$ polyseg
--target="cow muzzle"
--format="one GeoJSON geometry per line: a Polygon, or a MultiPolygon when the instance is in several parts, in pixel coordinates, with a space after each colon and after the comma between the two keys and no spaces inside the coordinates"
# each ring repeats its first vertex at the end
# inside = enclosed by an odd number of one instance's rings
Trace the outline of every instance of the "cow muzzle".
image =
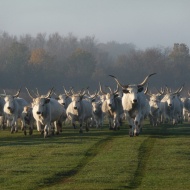
{"type": "Polygon", "coordinates": [[[134,98],[133,103],[137,103],[137,99],[135,99],[134,98]]]}
{"type": "Polygon", "coordinates": [[[76,110],[79,108],[75,107],[73,108],[76,110]]]}
{"type": "Polygon", "coordinates": [[[6,108],[11,112],[9,113],[13,113],[14,109],[13,111],[13,108],[9,107],[6,108]]]}
{"type": "Polygon", "coordinates": [[[35,113],[38,115],[42,115],[42,112],[38,111],[35,113]]]}

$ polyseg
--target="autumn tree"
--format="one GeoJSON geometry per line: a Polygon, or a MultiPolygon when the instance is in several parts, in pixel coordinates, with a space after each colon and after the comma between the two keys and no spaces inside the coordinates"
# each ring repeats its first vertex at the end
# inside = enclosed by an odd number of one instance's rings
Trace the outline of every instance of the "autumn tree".
{"type": "Polygon", "coordinates": [[[91,76],[94,71],[96,64],[95,58],[94,58],[92,54],[88,52],[81,49],[76,49],[73,53],[68,59],[67,66],[67,72],[68,76],[72,76],[85,77],[91,77],[91,76]]]}

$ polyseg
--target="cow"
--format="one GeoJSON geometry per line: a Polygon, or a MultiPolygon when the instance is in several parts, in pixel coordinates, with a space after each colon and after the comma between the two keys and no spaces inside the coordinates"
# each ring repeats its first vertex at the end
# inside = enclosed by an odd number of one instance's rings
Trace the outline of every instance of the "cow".
{"type": "Polygon", "coordinates": [[[29,135],[32,135],[33,133],[34,126],[35,120],[33,116],[32,110],[32,106],[24,106],[23,113],[22,111],[21,117],[23,122],[22,123],[21,129],[24,131],[24,135],[28,134],[27,133],[26,130],[28,124],[29,127],[29,135]]]}
{"type": "Polygon", "coordinates": [[[120,128],[121,122],[121,117],[123,113],[123,109],[122,105],[121,98],[118,97],[119,88],[117,85],[117,90],[116,90],[113,92],[110,87],[110,93],[103,91],[103,90],[100,83],[100,92],[105,95],[105,100],[102,105],[102,110],[104,114],[108,117],[109,123],[109,128],[111,129],[118,130],[120,128]]]}
{"type": "Polygon", "coordinates": [[[21,98],[18,97],[21,89],[19,89],[15,95],[4,95],[5,104],[4,105],[4,111],[7,121],[7,126],[10,126],[11,128],[11,133],[16,132],[18,132],[18,118],[21,118],[21,124],[23,121],[21,117],[22,112],[25,106],[29,105],[29,104],[25,99],[21,98]]]}
{"type": "Polygon", "coordinates": [[[72,90],[71,94],[65,93],[69,96],[70,96],[72,101],[71,102],[68,106],[66,112],[68,118],[71,122],[74,128],[76,128],[76,126],[75,122],[78,121],[80,125],[80,128],[79,133],[83,133],[83,124],[86,123],[86,131],[89,131],[89,122],[92,117],[92,105],[90,101],[85,99],[84,98],[84,97],[86,93],[84,90],[84,92],[80,91],[81,92],[76,93],[73,91],[72,90]]]}
{"type": "Polygon", "coordinates": [[[5,129],[5,118],[4,107],[5,101],[3,97],[6,95],[4,94],[0,94],[0,127],[3,129],[5,129]]]}
{"type": "Polygon", "coordinates": [[[148,117],[149,117],[150,123],[153,126],[158,126],[158,125],[160,122],[160,103],[162,95],[163,94],[158,93],[154,93],[148,92],[148,86],[146,90],[147,91],[143,92],[149,96],[149,100],[150,110],[148,117]]]}
{"type": "MultiPolygon", "coordinates": [[[[182,97],[184,98],[180,98],[183,104],[183,120],[185,121],[189,121],[190,119],[190,98],[188,97],[182,97]]],[[[189,92],[188,94],[190,95],[189,92]]]]}
{"type": "Polygon", "coordinates": [[[93,94],[90,94],[89,90],[88,93],[88,98],[87,98],[92,104],[92,120],[91,125],[94,126],[95,124],[96,128],[102,128],[103,124],[103,117],[102,106],[102,102],[100,98],[99,93],[97,91],[93,94]]]}
{"type": "Polygon", "coordinates": [[[181,123],[183,119],[182,115],[183,109],[183,104],[179,97],[179,93],[182,91],[183,87],[183,84],[182,87],[181,87],[174,92],[169,91],[167,90],[165,94],[160,103],[161,115],[161,121],[162,123],[166,122],[172,122],[173,125],[179,123],[180,121],[181,123]]]}
{"type": "Polygon", "coordinates": [[[116,77],[112,75],[108,75],[113,78],[122,89],[123,93],[122,101],[122,105],[124,110],[125,116],[128,122],[130,128],[129,133],[129,135],[130,137],[139,135],[142,127],[143,122],[149,110],[149,107],[148,102],[146,98],[146,96],[143,91],[144,87],[144,86],[147,82],[147,81],[151,76],[157,74],[155,73],[154,73],[147,76],[142,83],[138,84],[136,84],[122,85],[116,77]]]}
{"type": "Polygon", "coordinates": [[[61,133],[62,123],[66,118],[66,111],[63,105],[59,104],[58,101],[53,98],[51,98],[51,93],[52,95],[53,88],[46,94],[48,95],[43,95],[35,97],[33,97],[28,89],[26,88],[27,91],[30,97],[32,98],[33,102],[33,108],[32,110],[33,116],[36,122],[37,128],[38,131],[42,133],[44,132],[44,138],[45,138],[51,134],[53,134],[53,127],[55,127],[56,133],[57,134],[61,133]],[[44,125],[44,130],[42,130],[41,125],[44,125]],[[54,126],[51,125],[55,124],[54,125],[54,126]]]}

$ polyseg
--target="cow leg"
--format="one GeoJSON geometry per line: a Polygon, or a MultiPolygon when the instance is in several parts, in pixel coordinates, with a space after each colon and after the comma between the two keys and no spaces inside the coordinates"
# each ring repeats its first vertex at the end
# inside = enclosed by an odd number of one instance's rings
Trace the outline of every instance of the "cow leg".
{"type": "Polygon", "coordinates": [[[132,118],[127,114],[125,114],[127,122],[128,122],[129,128],[129,136],[132,137],[134,136],[134,119],[132,118]]]}
{"type": "Polygon", "coordinates": [[[49,123],[45,125],[44,130],[44,138],[45,138],[49,135],[51,134],[51,124],[49,123]]]}
{"type": "Polygon", "coordinates": [[[37,131],[41,132],[41,125],[40,121],[36,121],[37,129],[37,131]]]}
{"type": "Polygon", "coordinates": [[[83,133],[83,129],[82,122],[80,122],[80,128],[79,133],[83,133]]]}
{"type": "Polygon", "coordinates": [[[86,132],[90,131],[89,130],[89,123],[90,122],[86,121],[86,127],[85,125],[86,129],[86,132]]]}

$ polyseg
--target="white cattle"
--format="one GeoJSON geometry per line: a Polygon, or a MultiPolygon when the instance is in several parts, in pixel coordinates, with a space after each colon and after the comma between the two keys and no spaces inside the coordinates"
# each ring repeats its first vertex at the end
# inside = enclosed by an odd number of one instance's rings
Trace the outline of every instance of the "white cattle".
{"type": "Polygon", "coordinates": [[[92,111],[93,121],[95,122],[96,126],[96,128],[100,128],[98,127],[102,128],[103,124],[103,116],[102,107],[102,103],[103,102],[99,101],[92,100],[92,111]]]}
{"type": "Polygon", "coordinates": [[[158,126],[158,125],[160,122],[160,103],[162,94],[158,93],[152,93],[148,92],[148,88],[147,86],[146,92],[143,92],[149,96],[149,100],[150,110],[148,117],[149,115],[150,124],[153,126],[158,126]]]}
{"type": "Polygon", "coordinates": [[[62,128],[62,123],[66,118],[66,112],[64,106],[58,103],[58,101],[50,97],[52,92],[52,88],[47,94],[48,95],[42,95],[38,97],[34,98],[31,94],[29,90],[26,88],[29,95],[33,100],[33,108],[32,110],[34,119],[36,120],[37,128],[38,131],[43,132],[41,128],[41,125],[44,125],[44,138],[51,134],[53,131],[52,123],[54,124],[57,135],[58,134],[61,132],[62,128]]]}
{"type": "Polygon", "coordinates": [[[4,111],[7,121],[7,126],[10,126],[11,128],[11,133],[19,131],[18,130],[18,118],[21,118],[21,122],[23,122],[21,116],[24,106],[25,106],[29,105],[27,101],[22,98],[18,98],[20,91],[19,89],[18,92],[14,95],[5,95],[4,99],[5,101],[4,107],[4,111]]]}
{"type": "Polygon", "coordinates": [[[136,84],[122,85],[117,78],[111,75],[108,75],[114,78],[118,85],[122,88],[123,92],[122,103],[126,119],[127,119],[130,128],[129,133],[130,136],[139,135],[144,119],[146,116],[148,112],[149,108],[148,102],[146,99],[146,97],[143,91],[143,88],[147,81],[149,77],[157,73],[153,73],[153,74],[148,75],[141,84],[136,84]]]}
{"type": "Polygon", "coordinates": [[[123,109],[122,105],[121,98],[118,97],[118,93],[119,89],[118,87],[117,90],[113,92],[111,89],[112,88],[108,88],[110,89],[110,93],[106,93],[102,88],[100,84],[100,89],[101,93],[105,95],[105,100],[102,105],[102,110],[104,114],[108,117],[109,123],[109,128],[111,129],[118,130],[121,124],[121,118],[123,113],[123,109]]]}
{"type": "Polygon", "coordinates": [[[183,117],[184,121],[189,121],[190,117],[190,98],[188,97],[185,97],[181,98],[181,100],[183,104],[183,117]]]}
{"type": "Polygon", "coordinates": [[[61,94],[57,97],[59,98],[55,98],[58,99],[58,102],[63,105],[66,110],[68,106],[71,102],[71,98],[69,97],[65,94],[61,94]]]}
{"type": "Polygon", "coordinates": [[[89,131],[89,121],[91,117],[92,119],[92,105],[90,101],[85,99],[83,99],[85,94],[85,90],[84,92],[74,93],[72,90],[72,94],[66,94],[71,97],[72,101],[69,105],[66,111],[68,119],[70,120],[74,128],[76,128],[76,126],[75,122],[78,121],[80,125],[80,129],[79,132],[82,133],[83,131],[83,124],[85,121],[86,125],[86,131],[89,131]]]}
{"type": "Polygon", "coordinates": [[[179,88],[179,89],[172,93],[171,91],[167,91],[166,93],[162,99],[160,103],[161,115],[161,122],[173,122],[171,123],[176,124],[182,121],[183,104],[179,97],[179,93],[182,91],[183,87],[183,86],[179,88]]]}

